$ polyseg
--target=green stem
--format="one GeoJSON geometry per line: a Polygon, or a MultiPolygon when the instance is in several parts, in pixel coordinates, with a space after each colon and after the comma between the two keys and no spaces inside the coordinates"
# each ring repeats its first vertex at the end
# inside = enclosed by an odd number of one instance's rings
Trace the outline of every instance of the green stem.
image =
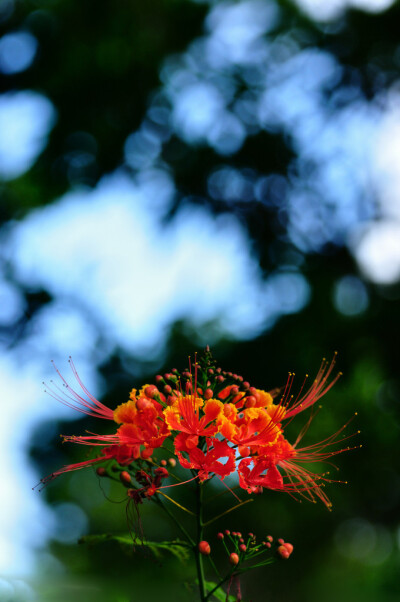
{"type": "Polygon", "coordinates": [[[200,553],[198,545],[203,539],[203,518],[202,495],[202,483],[196,482],[197,488],[196,486],[197,518],[197,538],[196,545],[194,549],[196,560],[196,564],[198,579],[200,598],[201,602],[206,602],[207,598],[204,575],[203,557],[200,553]]]}
{"type": "Polygon", "coordinates": [[[209,554],[208,559],[214,571],[218,578],[219,579],[221,579],[222,578],[212,558],[211,559],[211,554],[210,556],[209,554]]]}
{"type": "Polygon", "coordinates": [[[219,589],[228,579],[232,576],[236,569],[236,567],[233,567],[228,574],[223,578],[221,580],[208,594],[205,598],[205,602],[211,597],[213,593],[219,589]]]}

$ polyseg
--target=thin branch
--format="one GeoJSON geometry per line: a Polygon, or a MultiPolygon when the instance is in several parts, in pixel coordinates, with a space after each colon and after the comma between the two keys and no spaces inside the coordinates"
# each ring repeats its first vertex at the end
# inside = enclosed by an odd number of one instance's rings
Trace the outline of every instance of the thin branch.
{"type": "Polygon", "coordinates": [[[215,521],[238,508],[255,500],[251,499],[248,499],[227,510],[211,519],[205,523],[204,522],[204,527],[205,527],[211,524],[215,521]]]}

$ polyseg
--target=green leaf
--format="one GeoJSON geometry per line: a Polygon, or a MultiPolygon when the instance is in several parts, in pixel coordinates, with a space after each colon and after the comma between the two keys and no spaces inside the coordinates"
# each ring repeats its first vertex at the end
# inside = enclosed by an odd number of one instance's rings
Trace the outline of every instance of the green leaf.
{"type": "MultiPolygon", "coordinates": [[[[220,586],[212,595],[214,598],[221,602],[226,602],[227,599],[226,594],[222,588],[222,586],[220,586]]],[[[206,581],[206,586],[208,591],[212,591],[215,587],[218,584],[214,583],[216,582],[206,581]]],[[[229,595],[228,600],[230,602],[235,602],[236,598],[235,596],[231,595],[229,595]]]]}
{"type": "Polygon", "coordinates": [[[111,541],[120,544],[124,551],[132,553],[136,548],[147,549],[151,551],[159,559],[164,553],[169,553],[176,557],[178,560],[183,561],[187,560],[190,554],[190,547],[186,542],[178,540],[160,542],[148,541],[140,541],[140,540],[133,542],[132,538],[130,534],[101,534],[97,535],[91,535],[83,536],[79,541],[79,543],[92,545],[100,544],[111,541]]]}

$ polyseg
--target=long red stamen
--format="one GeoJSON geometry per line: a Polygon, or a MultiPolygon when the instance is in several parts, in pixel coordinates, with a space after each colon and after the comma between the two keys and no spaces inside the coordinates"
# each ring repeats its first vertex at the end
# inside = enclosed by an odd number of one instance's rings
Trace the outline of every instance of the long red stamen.
{"type": "Polygon", "coordinates": [[[113,420],[114,413],[111,409],[107,407],[94,397],[90,393],[82,382],[78,374],[72,359],[70,357],[69,361],[74,376],[80,386],[84,392],[88,399],[84,398],[71,388],[54,363],[54,361],[52,361],[54,368],[68,393],[64,391],[56,384],[50,381],[54,388],[48,387],[46,391],[48,394],[61,403],[75,410],[88,415],[104,419],[113,420]],[[56,389],[59,393],[55,393],[54,389],[56,389]]]}
{"type": "MultiPolygon", "coordinates": [[[[308,391],[301,397],[298,395],[295,401],[289,400],[287,398],[287,394],[283,396],[282,406],[283,404],[286,410],[285,419],[293,416],[313,405],[317,401],[331,389],[343,373],[339,372],[328,385],[328,381],[336,362],[336,351],[330,365],[324,358],[313,383],[308,391]]],[[[291,385],[293,381],[289,384],[291,385]]]]}

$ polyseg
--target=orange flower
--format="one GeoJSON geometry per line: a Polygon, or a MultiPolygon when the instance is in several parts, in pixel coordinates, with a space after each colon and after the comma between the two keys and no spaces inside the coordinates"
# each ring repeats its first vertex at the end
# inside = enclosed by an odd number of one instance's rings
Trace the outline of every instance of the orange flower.
{"type": "Polygon", "coordinates": [[[223,408],[222,402],[214,399],[210,399],[205,402],[200,398],[188,394],[187,396],[176,398],[172,406],[168,407],[164,410],[164,419],[170,430],[180,431],[180,436],[176,437],[179,449],[189,449],[197,446],[200,436],[209,437],[215,435],[218,431],[218,427],[215,423],[223,408]]]}
{"type": "Polygon", "coordinates": [[[279,425],[273,420],[265,409],[260,407],[254,407],[238,411],[233,404],[226,404],[223,411],[218,418],[216,423],[220,425],[220,432],[226,439],[239,446],[267,446],[272,445],[277,438],[280,432],[279,425]]]}
{"type": "Polygon", "coordinates": [[[332,504],[323,490],[324,483],[335,481],[327,477],[328,473],[317,474],[303,467],[302,464],[307,463],[324,462],[333,456],[353,448],[348,447],[331,450],[331,446],[336,445],[354,436],[354,434],[338,439],[340,435],[350,422],[346,423],[339,431],[326,439],[310,446],[299,448],[297,446],[311,422],[312,415],[305,427],[293,446],[280,434],[275,443],[267,448],[259,447],[254,450],[257,454],[240,462],[238,469],[240,486],[250,493],[257,491],[259,487],[265,487],[271,489],[285,491],[294,495],[298,494],[302,497],[315,503],[317,497],[330,509],[332,504]],[[249,468],[252,463],[254,468],[249,468]]]}
{"type": "Polygon", "coordinates": [[[221,441],[217,439],[207,439],[207,452],[205,453],[197,447],[188,451],[189,460],[185,459],[181,452],[177,452],[180,463],[182,467],[197,470],[200,482],[210,478],[210,473],[214,473],[223,479],[235,470],[235,452],[225,441],[221,441]],[[225,457],[228,458],[227,462],[224,464],[218,460],[225,457]]]}

